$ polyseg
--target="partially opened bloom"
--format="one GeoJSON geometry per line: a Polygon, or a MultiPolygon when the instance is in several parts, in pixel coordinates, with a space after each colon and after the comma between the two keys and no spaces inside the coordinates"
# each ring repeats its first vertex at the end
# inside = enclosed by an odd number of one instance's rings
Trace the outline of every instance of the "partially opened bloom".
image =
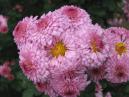
{"type": "Polygon", "coordinates": [[[11,72],[10,62],[8,61],[7,61],[2,65],[0,67],[0,75],[8,79],[9,80],[13,80],[14,78],[13,74],[11,72]]]}
{"type": "Polygon", "coordinates": [[[129,30],[128,30],[124,28],[116,27],[113,27],[109,28],[105,31],[104,36],[104,41],[107,45],[110,50],[109,51],[110,56],[113,56],[115,54],[119,57],[124,56],[122,55],[126,55],[129,56],[129,30]]]}
{"type": "Polygon", "coordinates": [[[107,70],[106,68],[107,73],[105,77],[106,77],[106,79],[112,83],[120,83],[127,82],[129,79],[129,67],[128,62],[129,64],[129,58],[126,56],[120,57],[122,58],[117,58],[117,56],[112,56],[114,57],[110,57],[112,58],[108,60],[107,65],[107,70]]]}
{"type": "Polygon", "coordinates": [[[5,33],[9,31],[8,30],[7,18],[2,15],[0,15],[0,31],[1,33],[5,33]]]}
{"type": "Polygon", "coordinates": [[[64,6],[57,10],[57,13],[61,14],[67,17],[65,18],[68,19],[69,24],[70,22],[71,27],[76,27],[80,26],[87,25],[91,24],[91,20],[89,14],[84,10],[78,7],[72,5],[70,6],[64,6]]]}

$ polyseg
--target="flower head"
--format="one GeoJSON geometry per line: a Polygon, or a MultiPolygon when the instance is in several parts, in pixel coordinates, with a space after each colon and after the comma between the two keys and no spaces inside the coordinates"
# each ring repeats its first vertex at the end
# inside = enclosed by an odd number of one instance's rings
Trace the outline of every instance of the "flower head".
{"type": "Polygon", "coordinates": [[[114,57],[110,57],[112,58],[108,60],[107,64],[107,68],[106,73],[107,71],[106,78],[107,80],[113,83],[118,83],[127,82],[129,79],[129,69],[128,62],[129,60],[127,56],[124,56],[120,58],[117,58],[117,56],[112,56],[114,57]]]}
{"type": "Polygon", "coordinates": [[[45,81],[49,74],[49,72],[46,68],[48,67],[44,64],[46,63],[42,64],[42,58],[41,60],[42,54],[40,51],[38,51],[36,47],[33,47],[33,45],[27,45],[27,43],[24,47],[24,49],[23,47],[19,53],[20,55],[20,66],[26,76],[31,80],[35,82],[44,81],[45,81]]]}
{"type": "Polygon", "coordinates": [[[105,31],[104,36],[104,40],[110,50],[109,51],[110,56],[114,56],[112,55],[115,54],[120,57],[120,56],[127,55],[128,57],[129,49],[129,31],[126,29],[124,28],[112,27],[110,28],[109,28],[105,31]]]}
{"type": "Polygon", "coordinates": [[[84,64],[88,67],[97,67],[101,65],[107,60],[108,55],[107,51],[108,53],[108,49],[106,45],[103,40],[103,35],[104,29],[103,29],[99,26],[97,25],[93,26],[93,25],[88,27],[84,29],[83,30],[83,31],[79,33],[83,33],[80,36],[82,42],[80,43],[80,47],[82,52],[81,55],[82,53],[82,57],[84,64]]]}
{"type": "Polygon", "coordinates": [[[57,10],[57,13],[64,15],[66,18],[67,20],[68,18],[68,20],[70,24],[70,25],[74,25],[75,27],[84,25],[88,25],[91,24],[91,20],[89,14],[84,10],[78,7],[72,5],[70,6],[64,6],[57,10]]]}
{"type": "Polygon", "coordinates": [[[19,49],[20,47],[20,46],[24,44],[28,41],[29,37],[32,37],[30,36],[36,32],[36,26],[35,25],[37,17],[34,17],[30,16],[32,17],[27,17],[25,18],[21,21],[19,21],[15,28],[13,32],[14,39],[18,46],[19,49]]]}

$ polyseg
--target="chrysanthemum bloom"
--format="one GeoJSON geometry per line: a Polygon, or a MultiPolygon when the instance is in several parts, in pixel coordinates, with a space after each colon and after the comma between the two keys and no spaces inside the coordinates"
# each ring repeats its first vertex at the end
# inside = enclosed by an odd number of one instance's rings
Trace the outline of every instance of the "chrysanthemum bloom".
{"type": "Polygon", "coordinates": [[[103,41],[103,36],[104,28],[103,30],[100,26],[96,25],[93,25],[89,26],[84,29],[81,29],[83,30],[79,32],[83,34],[80,34],[80,42],[79,40],[80,44],[80,51],[82,56],[83,64],[84,64],[88,67],[97,67],[103,64],[105,64],[103,63],[107,60],[108,54],[108,49],[106,45],[103,41]]]}
{"type": "Polygon", "coordinates": [[[21,21],[19,21],[15,28],[13,32],[14,39],[19,49],[20,47],[21,46],[26,43],[27,43],[28,39],[31,35],[32,34],[36,32],[36,25],[35,24],[37,17],[34,17],[30,16],[32,17],[27,17],[25,18],[21,21]]]}
{"type": "Polygon", "coordinates": [[[6,33],[8,30],[7,18],[2,15],[0,15],[0,32],[2,33],[6,33]]]}
{"type": "Polygon", "coordinates": [[[122,55],[127,55],[128,57],[129,53],[129,30],[128,30],[124,28],[116,27],[113,27],[109,28],[105,31],[104,36],[104,40],[106,44],[107,44],[109,49],[110,49],[110,53],[109,51],[110,56],[113,56],[115,54],[119,57],[124,56],[122,55]]]}
{"type": "Polygon", "coordinates": [[[39,18],[36,24],[38,32],[38,33],[42,33],[54,35],[59,36],[62,32],[63,34],[64,30],[68,29],[69,25],[68,20],[63,16],[55,11],[53,12],[48,12],[46,15],[44,14],[39,18]]]}
{"type": "Polygon", "coordinates": [[[66,19],[67,17],[69,24],[70,22],[71,27],[78,27],[79,26],[91,24],[91,20],[89,14],[84,10],[78,7],[72,5],[70,6],[64,6],[57,10],[57,13],[61,14],[65,16],[66,16],[66,19]]]}
{"type": "Polygon", "coordinates": [[[112,56],[114,57],[110,57],[112,58],[108,60],[107,65],[107,70],[106,68],[107,73],[105,77],[106,77],[107,80],[113,83],[118,83],[127,82],[129,79],[129,67],[128,62],[129,64],[129,58],[126,56],[122,56],[121,58],[117,58],[117,56],[112,56]]]}
{"type": "Polygon", "coordinates": [[[14,78],[13,74],[11,72],[11,67],[9,66],[10,64],[11,63],[7,61],[2,65],[0,67],[0,75],[8,79],[9,80],[13,80],[14,78]]]}
{"type": "Polygon", "coordinates": [[[97,81],[104,79],[106,72],[106,67],[104,63],[103,65],[101,65],[97,67],[87,68],[87,72],[90,77],[91,80],[96,82],[97,81]]]}
{"type": "Polygon", "coordinates": [[[45,62],[43,62],[42,57],[45,61],[45,58],[43,58],[43,52],[41,52],[35,47],[34,47],[33,43],[32,45],[28,44],[27,44],[23,46],[25,47],[21,49],[19,53],[20,54],[19,58],[20,56],[20,60],[19,64],[20,62],[20,67],[21,67],[24,73],[28,78],[29,79],[35,82],[43,81],[46,80],[47,76],[48,78],[49,73],[49,72],[50,71],[46,70],[48,63],[47,66],[45,62]]]}
{"type": "MultiPolygon", "coordinates": [[[[83,65],[81,64],[80,60],[76,61],[65,61],[62,63],[56,68],[51,69],[52,77],[51,83],[54,89],[60,96],[67,97],[78,97],[76,96],[80,94],[80,91],[82,91],[87,87],[85,86],[89,85],[90,81],[87,81],[87,75],[85,73],[85,69],[83,65]]],[[[58,62],[57,64],[59,64],[58,62]]]]}

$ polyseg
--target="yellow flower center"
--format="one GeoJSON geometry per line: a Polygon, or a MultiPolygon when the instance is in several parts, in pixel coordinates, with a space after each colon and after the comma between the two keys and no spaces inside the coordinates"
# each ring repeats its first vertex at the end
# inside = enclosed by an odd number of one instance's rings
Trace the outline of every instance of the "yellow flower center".
{"type": "Polygon", "coordinates": [[[51,53],[53,57],[58,57],[59,55],[64,56],[65,55],[66,49],[65,45],[61,42],[57,42],[53,47],[51,50],[51,53]]]}
{"type": "Polygon", "coordinates": [[[115,48],[116,52],[120,55],[121,55],[126,52],[127,49],[125,44],[122,42],[118,42],[120,43],[116,43],[115,48]]]}
{"type": "Polygon", "coordinates": [[[100,50],[96,42],[97,41],[92,41],[91,44],[91,48],[94,53],[95,51],[95,53],[100,51],[100,50]]]}

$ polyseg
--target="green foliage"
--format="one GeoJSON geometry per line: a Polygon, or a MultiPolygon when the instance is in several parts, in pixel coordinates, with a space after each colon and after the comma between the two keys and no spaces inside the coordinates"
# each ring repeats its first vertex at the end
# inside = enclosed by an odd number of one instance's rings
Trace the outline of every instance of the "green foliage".
{"type": "MultiPolygon", "coordinates": [[[[93,23],[98,23],[103,27],[107,27],[111,26],[107,23],[108,19],[111,19],[115,17],[115,14],[120,14],[121,18],[123,16],[122,5],[122,0],[0,0],[0,14],[2,14],[8,17],[9,19],[8,23],[9,27],[9,32],[6,34],[0,34],[0,64],[7,60],[13,60],[17,63],[16,64],[12,66],[13,73],[15,77],[16,78],[12,81],[9,81],[6,79],[2,77],[0,79],[0,97],[45,97],[47,96],[40,93],[36,90],[34,85],[28,80],[22,72],[18,64],[18,51],[15,43],[14,42],[12,34],[14,28],[18,21],[22,19],[23,17],[27,16],[31,16],[31,15],[35,16],[39,16],[43,14],[43,13],[47,13],[48,11],[52,11],[64,5],[70,5],[72,4],[80,7],[84,9],[90,14],[93,21],[93,23]],[[13,8],[16,6],[17,3],[23,7],[23,11],[21,12],[18,11],[13,8]]],[[[104,89],[104,93],[108,92],[106,91],[111,91],[113,97],[129,97],[129,83],[120,85],[113,85],[104,81],[100,83],[102,83],[104,89]]],[[[94,83],[92,83],[86,90],[81,93],[80,97],[94,97],[94,83]]],[[[124,23],[123,25],[128,27],[129,23],[127,22],[128,23],[124,23]]]]}

